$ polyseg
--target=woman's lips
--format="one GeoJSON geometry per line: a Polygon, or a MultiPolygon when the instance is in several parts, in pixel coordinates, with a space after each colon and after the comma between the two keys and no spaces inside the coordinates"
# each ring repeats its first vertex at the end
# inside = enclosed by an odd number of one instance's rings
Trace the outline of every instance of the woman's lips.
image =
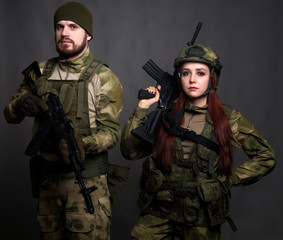
{"type": "Polygon", "coordinates": [[[195,87],[190,87],[189,90],[191,91],[195,91],[199,88],[195,87]]]}

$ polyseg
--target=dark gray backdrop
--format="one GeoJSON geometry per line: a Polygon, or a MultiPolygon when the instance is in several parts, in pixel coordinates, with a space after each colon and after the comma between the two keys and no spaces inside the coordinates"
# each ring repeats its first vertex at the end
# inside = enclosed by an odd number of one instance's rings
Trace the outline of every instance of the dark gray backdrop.
{"type": "MultiPolygon", "coordinates": [[[[203,21],[204,25],[196,42],[212,46],[220,56],[224,66],[218,92],[223,102],[231,105],[243,113],[256,127],[274,148],[278,163],[273,173],[256,184],[243,188],[232,189],[232,203],[231,214],[238,228],[237,232],[233,234],[227,223],[223,225],[223,239],[262,240],[282,240],[283,229],[282,216],[283,212],[282,167],[282,147],[281,140],[283,118],[281,108],[283,83],[282,10],[283,2],[279,0],[249,0],[194,0],[88,0],[82,1],[94,14],[94,38],[89,44],[96,58],[109,64],[114,73],[119,76],[124,88],[123,96],[124,106],[121,116],[121,122],[123,126],[137,104],[137,90],[154,83],[142,69],[142,65],[151,58],[162,68],[172,74],[173,69],[172,65],[175,57],[191,38],[198,22],[203,21]]],[[[53,16],[55,9],[67,1],[35,0],[0,0],[0,26],[1,32],[0,43],[1,49],[0,70],[1,112],[22,79],[21,71],[34,60],[41,61],[57,55],[54,44],[53,16]]],[[[8,125],[1,115],[1,156],[0,179],[1,192],[0,229],[0,240],[27,239],[38,239],[35,217],[36,200],[32,199],[29,179],[28,158],[22,154],[31,137],[30,130],[32,119],[26,119],[19,125],[8,125]]],[[[131,168],[129,181],[121,193],[117,207],[113,217],[112,232],[112,240],[127,240],[138,214],[137,201],[137,184],[142,161],[129,162],[122,157],[117,146],[110,154],[110,161],[126,165],[131,168]]],[[[248,159],[237,151],[235,157],[236,164],[248,159]]]]}

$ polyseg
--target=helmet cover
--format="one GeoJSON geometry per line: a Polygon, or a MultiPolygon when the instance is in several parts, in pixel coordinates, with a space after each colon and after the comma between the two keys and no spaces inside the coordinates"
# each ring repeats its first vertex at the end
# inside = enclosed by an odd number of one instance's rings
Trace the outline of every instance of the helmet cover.
{"type": "Polygon", "coordinates": [[[221,69],[222,69],[222,65],[218,56],[214,50],[207,46],[206,46],[199,44],[194,44],[196,45],[191,45],[184,48],[175,59],[174,66],[176,68],[178,68],[183,64],[187,62],[198,62],[203,63],[213,68],[216,72],[220,73],[221,69]]]}

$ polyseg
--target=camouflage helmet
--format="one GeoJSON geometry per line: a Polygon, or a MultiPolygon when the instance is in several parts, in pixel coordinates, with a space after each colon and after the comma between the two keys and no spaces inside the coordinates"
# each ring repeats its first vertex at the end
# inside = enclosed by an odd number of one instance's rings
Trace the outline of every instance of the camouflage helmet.
{"type": "Polygon", "coordinates": [[[213,49],[210,48],[210,47],[199,44],[195,44],[186,47],[181,51],[175,60],[174,65],[175,69],[176,68],[180,67],[183,63],[188,62],[198,62],[206,64],[211,67],[212,67],[219,75],[222,68],[222,65],[219,58],[213,49]]]}

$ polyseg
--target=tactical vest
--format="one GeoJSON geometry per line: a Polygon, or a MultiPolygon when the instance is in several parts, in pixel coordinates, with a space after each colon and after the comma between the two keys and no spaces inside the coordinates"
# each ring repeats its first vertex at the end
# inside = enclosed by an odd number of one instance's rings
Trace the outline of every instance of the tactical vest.
{"type": "MultiPolygon", "coordinates": [[[[78,80],[57,80],[49,79],[53,72],[57,62],[57,58],[54,58],[47,61],[42,74],[45,78],[38,79],[36,86],[38,96],[45,98],[49,92],[51,92],[59,96],[60,101],[62,105],[67,118],[71,120],[76,133],[81,137],[89,136],[96,133],[97,130],[90,127],[89,119],[88,96],[88,86],[93,77],[104,64],[93,59],[85,68],[83,72],[80,75],[78,80]]],[[[87,154],[84,164],[86,169],[82,173],[84,177],[91,177],[104,174],[107,172],[108,160],[108,156],[107,152],[103,152],[94,156],[94,155],[87,154]]],[[[50,139],[49,144],[46,144],[41,151],[54,152],[58,144],[50,139]]]]}
{"type": "MultiPolygon", "coordinates": [[[[160,217],[165,218],[192,226],[215,226],[224,223],[229,215],[229,189],[228,182],[225,176],[219,176],[217,172],[217,162],[218,158],[217,154],[213,151],[200,144],[194,144],[189,159],[183,159],[184,154],[180,138],[175,137],[173,155],[171,160],[172,172],[167,174],[158,169],[155,164],[152,156],[147,159],[143,165],[143,171],[140,183],[140,197],[138,203],[143,212],[150,212],[155,215],[160,217]]],[[[201,135],[211,140],[216,141],[213,128],[212,122],[207,112],[206,117],[206,121],[203,129],[201,135]]],[[[223,106],[229,118],[232,108],[223,106]]]]}

